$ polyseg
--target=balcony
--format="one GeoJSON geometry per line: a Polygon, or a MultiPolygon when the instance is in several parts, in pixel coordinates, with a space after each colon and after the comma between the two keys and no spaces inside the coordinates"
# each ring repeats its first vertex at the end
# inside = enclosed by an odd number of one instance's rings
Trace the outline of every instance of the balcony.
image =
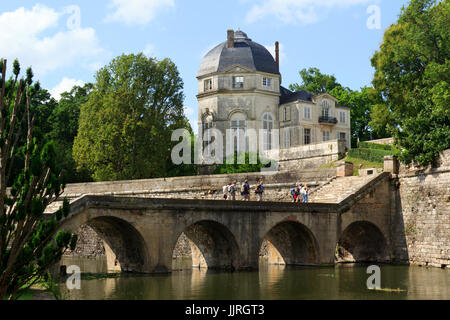
{"type": "Polygon", "coordinates": [[[328,117],[322,116],[320,117],[319,118],[319,123],[324,124],[328,124],[333,125],[338,123],[338,122],[337,118],[333,117],[328,117]]]}

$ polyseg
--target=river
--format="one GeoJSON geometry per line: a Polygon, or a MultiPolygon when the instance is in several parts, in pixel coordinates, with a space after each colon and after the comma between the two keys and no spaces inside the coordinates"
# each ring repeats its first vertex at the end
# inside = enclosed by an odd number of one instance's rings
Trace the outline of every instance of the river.
{"type": "Polygon", "coordinates": [[[368,290],[366,283],[369,276],[366,265],[338,265],[334,267],[315,268],[311,267],[290,267],[261,265],[260,270],[252,272],[219,272],[196,269],[176,271],[169,275],[148,275],[120,274],[106,276],[106,260],[101,258],[93,259],[64,257],[61,264],[79,266],[83,274],[80,290],[67,290],[65,283],[61,285],[62,298],[72,300],[186,300],[290,300],[378,299],[450,300],[450,269],[445,269],[410,266],[381,265],[381,283],[382,291],[368,290]]]}

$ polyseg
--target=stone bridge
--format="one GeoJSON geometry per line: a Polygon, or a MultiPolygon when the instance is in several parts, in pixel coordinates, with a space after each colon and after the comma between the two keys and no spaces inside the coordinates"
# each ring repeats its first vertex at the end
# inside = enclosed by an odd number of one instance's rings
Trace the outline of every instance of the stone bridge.
{"type": "Polygon", "coordinates": [[[393,241],[392,214],[395,210],[391,196],[394,185],[391,181],[389,173],[381,173],[367,179],[362,186],[337,203],[320,203],[298,204],[286,202],[255,202],[121,197],[113,196],[85,195],[72,202],[70,215],[61,228],[76,232],[79,227],[86,224],[93,228],[104,241],[109,269],[118,268],[125,272],[158,273],[171,271],[173,252],[182,233],[188,238],[192,254],[193,266],[234,270],[257,269],[262,258],[270,263],[290,265],[329,265],[335,263],[336,257],[344,261],[395,261],[396,245],[393,241]]]}

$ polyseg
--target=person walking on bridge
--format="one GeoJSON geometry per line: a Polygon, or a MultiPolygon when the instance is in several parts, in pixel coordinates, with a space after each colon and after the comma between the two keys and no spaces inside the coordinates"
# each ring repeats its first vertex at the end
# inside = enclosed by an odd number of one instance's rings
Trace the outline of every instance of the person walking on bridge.
{"type": "Polygon", "coordinates": [[[250,201],[250,187],[248,183],[248,180],[245,180],[241,187],[241,196],[242,196],[244,201],[250,201]]]}
{"type": "Polygon", "coordinates": [[[235,186],[236,182],[233,182],[229,184],[228,189],[229,200],[235,201],[236,199],[236,188],[235,186]]]}
{"type": "Polygon", "coordinates": [[[309,189],[307,184],[305,184],[305,186],[301,189],[301,193],[303,201],[303,203],[308,203],[308,199],[309,189]]]}
{"type": "Polygon", "coordinates": [[[256,193],[258,197],[258,201],[263,201],[262,199],[264,191],[263,181],[260,181],[256,188],[255,193],[256,193]]]}
{"type": "Polygon", "coordinates": [[[223,187],[223,199],[226,200],[227,200],[228,196],[228,187],[230,186],[226,185],[224,186],[223,187]]]}

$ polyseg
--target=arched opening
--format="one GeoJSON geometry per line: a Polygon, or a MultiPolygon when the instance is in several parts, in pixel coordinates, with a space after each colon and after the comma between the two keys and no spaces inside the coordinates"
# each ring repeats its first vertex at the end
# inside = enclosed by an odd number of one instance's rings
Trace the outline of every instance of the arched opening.
{"type": "Polygon", "coordinates": [[[148,263],[147,252],[145,243],[139,232],[129,223],[121,219],[113,217],[100,217],[90,220],[79,228],[76,232],[79,236],[79,240],[75,249],[71,254],[80,258],[106,258],[106,271],[117,271],[139,273],[145,272],[145,267],[148,263]]]}
{"type": "Polygon", "coordinates": [[[191,225],[185,229],[178,239],[177,244],[175,245],[173,257],[174,258],[173,269],[178,270],[187,269],[189,265],[191,268],[206,268],[212,270],[233,270],[238,267],[239,249],[236,241],[232,233],[223,225],[219,223],[211,221],[201,221],[191,225]],[[179,263],[179,259],[183,260],[182,264],[179,263]]]}
{"type": "Polygon", "coordinates": [[[260,264],[263,263],[270,265],[302,266],[317,265],[319,261],[319,255],[317,242],[313,234],[307,227],[300,223],[296,222],[283,222],[278,224],[267,233],[260,249],[260,264]]]}
{"type": "Polygon", "coordinates": [[[386,239],[377,226],[369,222],[363,221],[359,221],[351,224],[345,229],[340,238],[336,250],[336,263],[375,262],[386,262],[390,260],[387,249],[386,239]]]}

